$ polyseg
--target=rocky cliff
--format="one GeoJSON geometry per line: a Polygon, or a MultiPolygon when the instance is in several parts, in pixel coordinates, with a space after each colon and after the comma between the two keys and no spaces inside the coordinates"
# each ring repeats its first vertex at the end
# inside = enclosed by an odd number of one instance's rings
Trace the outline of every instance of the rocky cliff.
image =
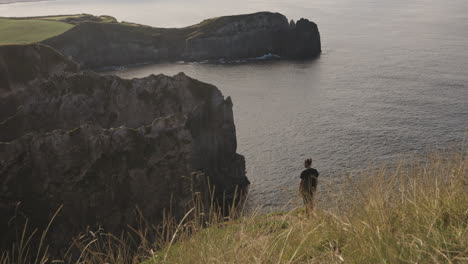
{"type": "Polygon", "coordinates": [[[188,61],[213,60],[221,59],[230,60],[259,57],[269,53],[288,58],[311,58],[321,53],[320,35],[316,24],[305,19],[290,24],[285,16],[278,13],[261,12],[253,14],[221,17],[209,19],[195,25],[184,28],[164,29],[126,23],[81,23],[63,34],[44,41],[44,43],[55,48],[64,54],[71,57],[85,67],[95,69],[141,63],[148,63],[183,60],[188,61]]]}
{"type": "MultiPolygon", "coordinates": [[[[39,45],[9,45],[5,46],[0,46],[0,93],[11,91],[12,87],[21,87],[38,78],[47,78],[57,73],[66,72],[73,72],[78,70],[78,65],[72,61],[64,60],[62,55],[55,50],[39,45]]],[[[0,111],[0,115],[4,114],[4,110],[0,111]]]]}
{"type": "MultiPolygon", "coordinates": [[[[62,245],[88,226],[93,227],[99,226],[110,232],[118,232],[137,220],[133,212],[137,206],[149,222],[156,223],[160,220],[164,209],[171,209],[176,216],[183,214],[192,198],[193,186],[201,185],[191,176],[194,171],[204,172],[217,191],[216,196],[232,198],[237,188],[244,190],[248,187],[244,158],[236,152],[236,138],[231,98],[225,99],[216,87],[193,79],[181,73],[173,77],[154,75],[141,79],[126,80],[115,76],[102,76],[92,72],[79,72],[70,61],[49,48],[37,44],[26,46],[10,46],[0,47],[0,59],[14,50],[21,56],[28,68],[36,69],[43,64],[36,65],[39,61],[53,70],[34,72],[18,85],[11,81],[7,89],[0,89],[0,103],[4,109],[1,114],[0,129],[0,216],[3,243],[10,242],[16,230],[10,226],[18,219],[28,218],[33,226],[44,227],[50,219],[51,215],[60,205],[64,206],[52,229],[51,236],[57,245],[62,245]]],[[[8,76],[9,80],[16,79],[8,73],[15,72],[21,73],[20,64],[4,62],[0,68],[2,76],[8,76]]]]}

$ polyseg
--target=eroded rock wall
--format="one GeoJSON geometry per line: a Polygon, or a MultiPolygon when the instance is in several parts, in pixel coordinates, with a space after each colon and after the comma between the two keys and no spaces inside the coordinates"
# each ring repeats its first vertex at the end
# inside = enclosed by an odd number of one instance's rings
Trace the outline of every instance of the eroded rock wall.
{"type": "Polygon", "coordinates": [[[57,73],[66,72],[74,72],[78,70],[78,65],[72,61],[66,59],[58,52],[42,45],[4,45],[0,47],[0,94],[11,91],[14,88],[21,88],[29,82],[35,79],[47,78],[57,73]]]}
{"type": "Polygon", "coordinates": [[[186,41],[186,46],[184,52],[184,58],[188,60],[224,59],[233,60],[231,59],[254,58],[270,53],[278,53],[281,51],[276,48],[275,38],[289,31],[289,24],[286,17],[277,13],[269,13],[263,12],[250,15],[223,17],[215,19],[211,24],[215,23],[219,24],[218,28],[211,30],[203,30],[203,27],[198,34],[192,34],[186,41]]]}
{"type": "MultiPolygon", "coordinates": [[[[183,215],[192,197],[194,184],[191,174],[195,171],[202,171],[216,187],[218,197],[233,197],[237,188],[244,189],[248,186],[244,158],[236,152],[237,145],[231,98],[225,99],[216,87],[193,79],[183,74],[174,76],[154,75],[140,79],[125,80],[115,76],[102,76],[92,72],[69,71],[61,70],[47,76],[39,73],[21,87],[14,85],[0,94],[0,101],[8,105],[4,107],[11,116],[4,116],[0,122],[0,183],[2,190],[0,197],[0,227],[5,234],[2,242],[9,244],[16,230],[11,226],[15,219],[29,218],[33,226],[44,227],[50,219],[51,215],[60,205],[64,206],[50,233],[57,246],[70,242],[72,237],[87,227],[103,227],[105,231],[118,232],[137,221],[134,211],[137,206],[151,223],[159,222],[164,209],[171,209],[175,216],[183,215]]],[[[50,61],[50,69],[58,69],[54,63],[50,61]]],[[[62,57],[57,64],[61,64],[68,59],[62,57]]],[[[23,46],[25,55],[31,47],[23,46]]],[[[39,45],[39,49],[49,49],[39,45]]]]}

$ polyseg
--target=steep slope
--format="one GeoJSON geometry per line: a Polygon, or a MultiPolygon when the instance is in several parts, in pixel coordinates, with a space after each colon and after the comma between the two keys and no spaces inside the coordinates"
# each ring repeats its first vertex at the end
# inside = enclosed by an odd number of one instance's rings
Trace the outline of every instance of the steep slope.
{"type": "Polygon", "coordinates": [[[58,52],[42,45],[32,44],[34,45],[12,45],[0,46],[0,94],[10,91],[15,87],[21,87],[27,84],[31,81],[38,78],[47,78],[59,72],[74,72],[78,70],[78,64],[66,59],[58,52]]]}

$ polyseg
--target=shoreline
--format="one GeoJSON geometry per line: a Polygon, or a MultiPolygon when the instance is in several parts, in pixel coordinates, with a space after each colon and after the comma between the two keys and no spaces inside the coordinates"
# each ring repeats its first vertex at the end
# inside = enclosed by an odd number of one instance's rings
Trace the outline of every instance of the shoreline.
{"type": "Polygon", "coordinates": [[[2,0],[4,1],[0,1],[0,5],[19,4],[20,3],[37,2],[51,1],[53,0],[2,0]]]}

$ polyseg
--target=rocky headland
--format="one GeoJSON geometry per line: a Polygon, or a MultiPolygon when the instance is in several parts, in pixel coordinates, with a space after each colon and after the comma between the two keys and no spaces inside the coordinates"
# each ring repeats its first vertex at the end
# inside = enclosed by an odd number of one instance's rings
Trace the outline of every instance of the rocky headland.
{"type": "Polygon", "coordinates": [[[148,223],[159,224],[165,211],[177,218],[181,218],[192,204],[195,194],[208,206],[213,200],[229,204],[248,188],[244,157],[236,153],[237,145],[231,98],[225,98],[216,87],[193,79],[182,73],[175,76],[152,75],[145,78],[128,80],[113,76],[104,76],[88,70],[142,63],[151,63],[165,61],[233,60],[273,54],[286,58],[312,58],[321,52],[320,36],[316,24],[305,19],[290,23],[285,16],[277,13],[262,12],[254,14],[214,18],[186,28],[170,29],[156,28],[124,22],[120,23],[108,16],[72,15],[47,18],[73,24],[73,28],[40,44],[0,46],[0,185],[2,189],[0,196],[0,247],[5,248],[18,239],[17,233],[25,226],[26,218],[30,228],[45,229],[57,208],[62,208],[48,235],[55,249],[65,248],[75,235],[88,229],[103,228],[105,232],[118,233],[137,222],[136,207],[148,223]]]}
{"type": "Polygon", "coordinates": [[[103,227],[105,231],[117,233],[138,220],[134,213],[137,206],[149,223],[159,223],[164,210],[170,210],[175,217],[185,214],[195,192],[205,192],[209,182],[216,187],[215,198],[232,200],[236,192],[245,191],[249,183],[245,173],[244,157],[236,153],[236,137],[231,98],[225,98],[216,87],[193,79],[181,73],[175,76],[155,75],[140,79],[125,80],[115,76],[104,76],[88,71],[81,71],[78,65],[51,48],[38,44],[0,47],[0,143],[0,221],[2,246],[9,245],[28,218],[30,226],[44,228],[50,220],[53,213],[63,204],[63,209],[55,220],[50,233],[55,247],[62,247],[71,241],[72,237],[89,228],[103,227]]]}
{"type": "Polygon", "coordinates": [[[76,26],[62,34],[42,42],[49,45],[78,62],[81,66],[91,69],[97,69],[143,63],[153,63],[171,61],[233,60],[259,57],[269,53],[285,58],[312,58],[319,55],[321,51],[320,35],[316,24],[306,19],[301,19],[296,22],[288,20],[284,15],[277,13],[262,12],[251,14],[219,17],[205,20],[198,24],[183,28],[157,28],[129,23],[107,23],[93,22],[88,18],[84,22],[76,23],[76,26]]]}

